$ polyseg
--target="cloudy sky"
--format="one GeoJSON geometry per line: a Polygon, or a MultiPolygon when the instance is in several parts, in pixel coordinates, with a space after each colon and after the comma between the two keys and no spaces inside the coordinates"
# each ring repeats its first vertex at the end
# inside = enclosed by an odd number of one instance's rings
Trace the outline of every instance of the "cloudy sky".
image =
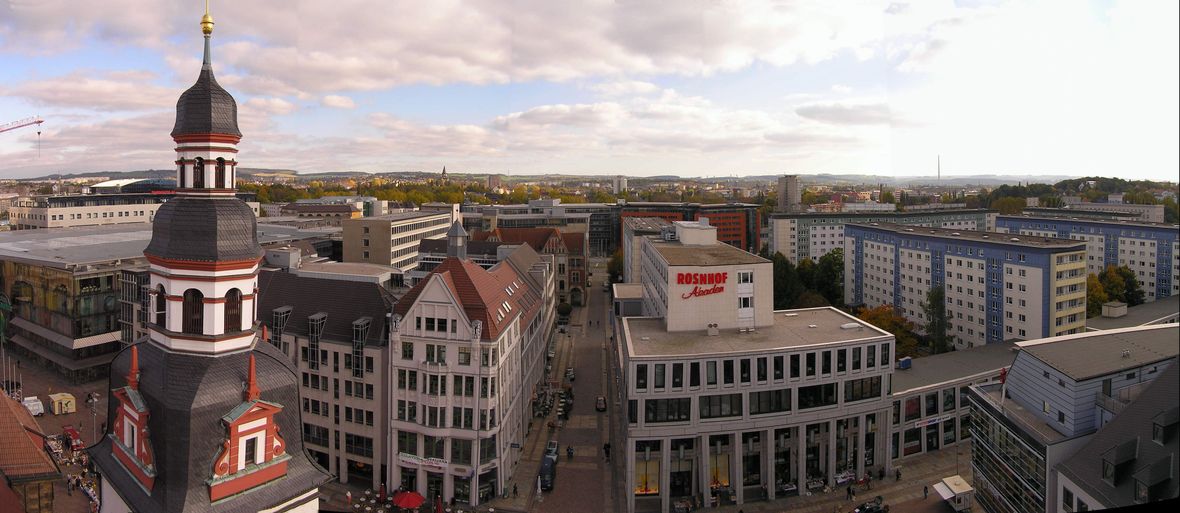
{"type": "MultiPolygon", "coordinates": [[[[213,60],[218,79],[239,101],[242,165],[314,171],[454,170],[463,172],[560,173],[705,176],[791,173],[933,174],[938,154],[945,174],[1090,174],[1175,180],[1180,162],[1179,3],[1174,0],[959,1],[917,0],[911,2],[679,0],[531,0],[433,1],[349,0],[213,0],[213,60]]],[[[0,0],[0,124],[34,115],[45,117],[38,154],[36,128],[0,133],[0,178],[63,172],[171,168],[175,100],[199,73],[202,43],[198,23],[204,7],[200,0],[0,0]]]]}

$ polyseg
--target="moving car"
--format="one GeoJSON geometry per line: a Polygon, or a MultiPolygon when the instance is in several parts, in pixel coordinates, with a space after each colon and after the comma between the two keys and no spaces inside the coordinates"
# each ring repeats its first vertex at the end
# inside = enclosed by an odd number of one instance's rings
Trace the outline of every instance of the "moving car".
{"type": "Polygon", "coordinates": [[[84,449],[85,445],[79,432],[71,425],[67,425],[63,427],[63,433],[69,443],[70,448],[76,451],[84,449]]]}
{"type": "Polygon", "coordinates": [[[555,483],[557,463],[556,457],[552,458],[546,457],[542,461],[539,473],[541,491],[549,491],[553,489],[555,483]]]}
{"type": "Polygon", "coordinates": [[[604,396],[599,395],[601,396],[597,396],[596,401],[595,409],[599,412],[605,412],[607,409],[607,404],[604,396]]]}

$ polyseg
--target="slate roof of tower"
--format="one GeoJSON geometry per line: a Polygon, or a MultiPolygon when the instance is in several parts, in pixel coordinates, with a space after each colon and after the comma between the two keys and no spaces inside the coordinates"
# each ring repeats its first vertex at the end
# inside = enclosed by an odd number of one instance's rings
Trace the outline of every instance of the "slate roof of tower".
{"type": "Polygon", "coordinates": [[[152,239],[143,253],[172,260],[210,262],[221,261],[238,261],[261,258],[262,253],[257,234],[257,221],[250,207],[235,197],[222,198],[179,196],[160,206],[153,221],[152,239]]]}
{"type": "Polygon", "coordinates": [[[171,135],[173,137],[198,134],[225,134],[241,137],[237,122],[237,107],[234,98],[218,84],[210,66],[203,68],[196,82],[180,96],[177,102],[175,123],[171,135]]]}
{"type": "MultiPolygon", "coordinates": [[[[256,343],[253,349],[212,357],[168,352],[152,342],[139,342],[140,391],[148,405],[150,439],[156,460],[157,475],[151,495],[146,494],[136,480],[112,455],[112,440],[106,437],[88,449],[91,458],[123,500],[133,511],[170,512],[190,511],[253,512],[270,508],[299,496],[327,482],[331,477],[307,456],[303,446],[298,374],[286,355],[268,343],[256,343]],[[256,377],[261,399],[283,405],[284,409],[275,417],[289,456],[287,476],[211,505],[206,480],[212,476],[213,461],[228,434],[221,418],[244,402],[243,384],[247,379],[249,354],[256,357],[256,377]]],[[[131,353],[125,348],[111,361],[110,388],[126,386],[126,377],[131,353]]],[[[106,418],[107,426],[113,425],[119,402],[110,400],[106,418]]]]}

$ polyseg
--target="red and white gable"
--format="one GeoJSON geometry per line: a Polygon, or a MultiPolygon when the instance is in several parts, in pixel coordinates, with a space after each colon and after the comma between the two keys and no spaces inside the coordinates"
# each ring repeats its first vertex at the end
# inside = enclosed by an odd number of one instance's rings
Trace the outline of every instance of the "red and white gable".
{"type": "Polygon", "coordinates": [[[144,400],[138,391],[139,372],[138,363],[138,348],[133,345],[130,349],[130,363],[127,378],[127,386],[112,390],[112,395],[118,404],[112,427],[108,435],[116,442],[112,444],[112,454],[149,494],[152,490],[156,473],[148,423],[150,414],[144,400]]]}
{"type": "Polygon", "coordinates": [[[226,429],[226,437],[214,462],[213,475],[209,481],[210,501],[214,502],[240,493],[286,475],[289,456],[285,450],[285,442],[280,433],[276,417],[284,408],[279,404],[258,400],[252,400],[242,404],[223,419],[226,429]]]}

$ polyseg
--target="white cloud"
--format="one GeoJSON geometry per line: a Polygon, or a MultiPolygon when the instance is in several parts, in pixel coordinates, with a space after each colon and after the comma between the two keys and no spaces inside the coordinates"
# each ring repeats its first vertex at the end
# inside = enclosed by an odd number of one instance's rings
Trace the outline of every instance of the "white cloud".
{"type": "Polygon", "coordinates": [[[154,73],[138,70],[131,70],[122,72],[77,71],[63,76],[22,82],[10,87],[0,85],[0,95],[21,98],[40,106],[75,108],[104,111],[138,111],[168,108],[174,106],[178,95],[177,90],[147,83],[154,77],[154,73]]]}
{"type": "Polygon", "coordinates": [[[323,106],[342,109],[354,109],[356,106],[352,98],[346,96],[336,95],[327,95],[322,98],[321,103],[323,106]]]}
{"type": "Polygon", "coordinates": [[[633,80],[620,80],[595,84],[589,87],[591,90],[604,96],[611,97],[651,94],[660,90],[659,86],[649,82],[633,80]]]}

